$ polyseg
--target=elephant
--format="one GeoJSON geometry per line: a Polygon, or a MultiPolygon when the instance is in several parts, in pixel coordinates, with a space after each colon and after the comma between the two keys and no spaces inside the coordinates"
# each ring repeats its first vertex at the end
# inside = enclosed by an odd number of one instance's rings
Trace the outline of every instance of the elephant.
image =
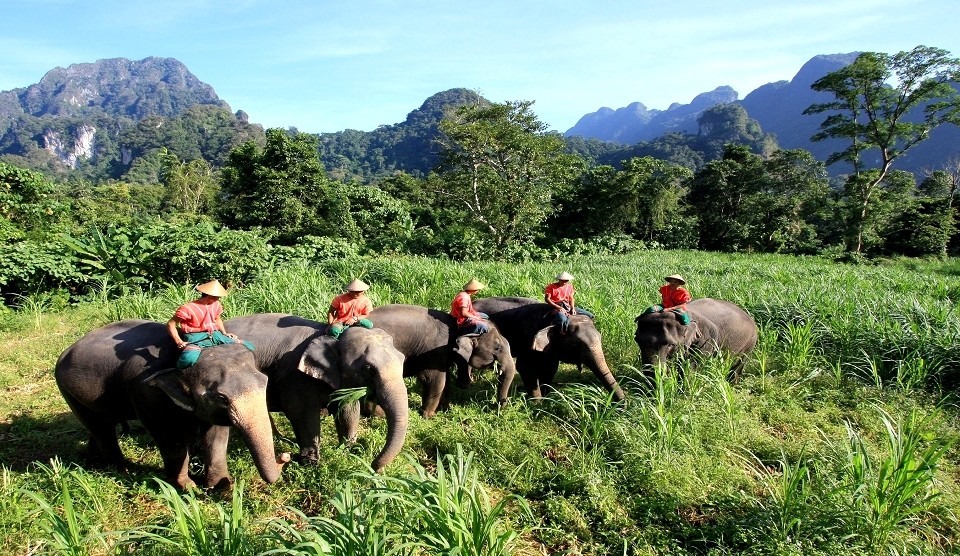
{"type": "Polygon", "coordinates": [[[530,397],[538,399],[551,387],[560,362],[587,366],[618,402],[626,397],[607,365],[602,348],[601,335],[590,316],[574,315],[570,317],[568,330],[564,334],[553,322],[552,306],[533,299],[518,297],[490,297],[474,301],[474,308],[489,315],[490,319],[507,339],[516,358],[516,368],[530,397]]]}
{"type": "Polygon", "coordinates": [[[377,307],[370,313],[369,318],[374,325],[387,331],[394,339],[395,345],[407,357],[404,366],[404,376],[416,376],[422,388],[423,407],[422,414],[425,419],[434,416],[443,401],[448,371],[453,363],[457,365],[459,384],[467,387],[472,380],[471,369],[489,368],[495,362],[500,363],[500,372],[497,399],[501,405],[507,402],[508,395],[516,370],[509,343],[493,325],[487,333],[477,334],[457,335],[456,319],[450,313],[415,305],[391,304],[377,307]]]}
{"type": "Polygon", "coordinates": [[[403,377],[404,355],[394,347],[393,339],[381,328],[368,329],[356,326],[347,328],[338,339],[327,334],[328,325],[289,314],[270,313],[231,318],[225,324],[228,330],[256,346],[255,357],[257,367],[269,377],[267,388],[267,402],[269,410],[284,413],[290,422],[300,451],[297,459],[306,463],[316,463],[318,459],[321,418],[328,408],[333,408],[338,436],[343,443],[356,440],[359,418],[359,403],[339,404],[331,401],[331,393],[342,388],[368,387],[373,390],[385,414],[388,427],[386,443],[371,465],[377,472],[389,465],[402,449],[408,426],[408,409],[407,392],[403,377]]]}
{"type": "Polygon", "coordinates": [[[699,298],[685,304],[691,323],[683,325],[675,312],[669,311],[646,313],[635,318],[636,327],[635,340],[639,347],[642,362],[646,365],[664,362],[679,350],[693,348],[704,354],[711,354],[720,349],[740,357],[731,372],[731,378],[736,379],[742,364],[742,355],[750,352],[756,345],[758,338],[758,328],[752,316],[737,305],[727,301],[709,298],[699,298]]]}
{"type": "Polygon", "coordinates": [[[141,422],[159,448],[167,480],[183,490],[197,485],[188,474],[190,450],[199,442],[204,468],[203,486],[229,490],[233,482],[227,470],[226,455],[230,425],[238,430],[249,448],[261,477],[268,483],[276,482],[289,453],[276,458],[266,399],[267,379],[255,366],[254,354],[240,343],[218,345],[204,350],[194,365],[182,370],[174,368],[179,355],[164,324],[143,320],[122,320],[89,332],[65,350],[56,363],[55,380],[69,407],[90,434],[89,458],[125,470],[128,466],[118,443],[117,427],[135,419],[141,422]]]}

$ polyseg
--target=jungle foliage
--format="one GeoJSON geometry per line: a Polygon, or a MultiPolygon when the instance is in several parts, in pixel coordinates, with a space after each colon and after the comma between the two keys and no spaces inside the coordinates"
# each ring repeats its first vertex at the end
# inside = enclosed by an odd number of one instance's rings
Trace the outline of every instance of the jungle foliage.
{"type": "Polygon", "coordinates": [[[944,257],[960,250],[956,221],[957,167],[954,161],[919,179],[892,166],[898,157],[939,125],[955,125],[958,98],[943,81],[956,73],[957,63],[940,49],[920,48],[893,56],[875,54],[824,78],[816,86],[836,93],[838,102],[811,107],[811,112],[828,114],[821,135],[850,138],[853,146],[830,159],[855,163],[856,173],[830,181],[824,165],[805,150],[782,150],[738,104],[716,106],[700,114],[697,135],[674,134],[616,151],[591,141],[568,141],[546,129],[528,101],[491,102],[460,88],[430,98],[401,125],[383,127],[371,135],[347,132],[332,137],[271,128],[265,132],[219,106],[198,104],[172,117],[154,115],[116,131],[117,142],[101,144],[98,149],[123,149],[131,158],[118,174],[117,157],[92,157],[77,172],[52,176],[9,162],[0,162],[0,236],[6,248],[0,256],[0,292],[8,303],[22,294],[60,289],[71,299],[94,293],[204,279],[205,266],[180,260],[181,272],[156,260],[157,245],[179,241],[200,260],[218,260],[208,268],[234,268],[218,277],[242,283],[273,262],[295,256],[414,254],[463,260],[486,259],[541,260],[559,253],[626,252],[647,247],[826,255],[851,260],[899,255],[944,257]],[[884,147],[884,166],[872,169],[860,156],[867,149],[884,147]],[[922,104],[929,119],[903,122],[903,112],[922,104]],[[885,121],[892,131],[879,137],[869,131],[885,121]],[[883,88],[891,75],[903,79],[899,89],[883,88]],[[870,125],[860,114],[890,114],[870,125]],[[391,162],[415,153],[421,157],[407,164],[391,162]]]}

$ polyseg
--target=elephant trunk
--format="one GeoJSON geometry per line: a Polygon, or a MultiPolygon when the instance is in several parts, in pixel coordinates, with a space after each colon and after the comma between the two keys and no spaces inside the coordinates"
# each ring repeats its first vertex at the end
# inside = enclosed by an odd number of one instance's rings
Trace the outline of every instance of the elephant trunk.
{"type": "Polygon", "coordinates": [[[391,373],[390,377],[380,377],[374,380],[374,387],[377,392],[378,402],[384,412],[388,427],[386,442],[380,453],[375,457],[372,466],[375,471],[380,471],[392,462],[402,449],[407,431],[409,419],[409,412],[407,390],[402,378],[402,368],[398,368],[396,373],[391,373]]]}
{"type": "Polygon", "coordinates": [[[275,483],[279,478],[282,467],[289,459],[289,454],[283,454],[278,458],[275,453],[271,422],[267,408],[265,391],[260,391],[242,396],[234,401],[232,411],[232,417],[233,425],[237,428],[249,449],[259,473],[266,483],[275,483]]]}
{"type": "Polygon", "coordinates": [[[499,404],[506,404],[508,400],[509,391],[516,374],[516,368],[515,363],[512,357],[508,357],[501,363],[500,370],[500,378],[497,396],[499,404]]]}
{"type": "Polygon", "coordinates": [[[602,348],[599,344],[592,344],[588,348],[583,358],[584,361],[594,374],[603,384],[609,391],[613,392],[615,400],[620,401],[624,400],[625,396],[617,381],[608,367],[603,353],[602,348]]]}

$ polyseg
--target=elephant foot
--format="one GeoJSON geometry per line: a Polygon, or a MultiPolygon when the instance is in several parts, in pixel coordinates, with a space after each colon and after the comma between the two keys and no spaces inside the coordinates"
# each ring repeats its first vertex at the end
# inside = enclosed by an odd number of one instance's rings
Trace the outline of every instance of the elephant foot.
{"type": "Polygon", "coordinates": [[[319,461],[318,453],[314,450],[302,450],[301,453],[293,457],[293,460],[299,464],[304,465],[317,465],[319,461]]]}
{"type": "Polygon", "coordinates": [[[197,488],[197,484],[190,477],[186,476],[184,477],[178,477],[171,481],[170,482],[180,490],[185,491],[197,488]]]}
{"type": "Polygon", "coordinates": [[[232,478],[228,476],[222,477],[211,485],[208,485],[208,488],[210,488],[216,493],[224,493],[231,492],[233,488],[234,482],[232,478]]]}

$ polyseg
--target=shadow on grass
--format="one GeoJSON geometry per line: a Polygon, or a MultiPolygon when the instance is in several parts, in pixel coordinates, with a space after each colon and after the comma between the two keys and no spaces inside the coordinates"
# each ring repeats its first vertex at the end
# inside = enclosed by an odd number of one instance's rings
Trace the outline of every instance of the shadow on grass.
{"type": "Polygon", "coordinates": [[[67,411],[38,418],[31,415],[18,415],[11,418],[9,422],[0,423],[0,460],[6,467],[15,471],[25,471],[30,464],[37,461],[46,463],[55,456],[66,462],[83,462],[87,435],[86,429],[67,411]]]}
{"type": "MultiPolygon", "coordinates": [[[[9,423],[0,423],[0,462],[7,468],[16,472],[27,472],[35,462],[46,464],[55,457],[67,464],[76,464],[86,469],[93,469],[116,472],[116,470],[89,461],[87,454],[88,432],[70,412],[62,412],[39,419],[29,415],[14,416],[9,423]]],[[[146,451],[152,450],[152,441],[136,421],[126,426],[117,428],[121,438],[129,438],[146,451]]],[[[117,473],[118,477],[124,475],[159,475],[161,469],[133,461],[128,457],[128,473],[117,473]]]]}

